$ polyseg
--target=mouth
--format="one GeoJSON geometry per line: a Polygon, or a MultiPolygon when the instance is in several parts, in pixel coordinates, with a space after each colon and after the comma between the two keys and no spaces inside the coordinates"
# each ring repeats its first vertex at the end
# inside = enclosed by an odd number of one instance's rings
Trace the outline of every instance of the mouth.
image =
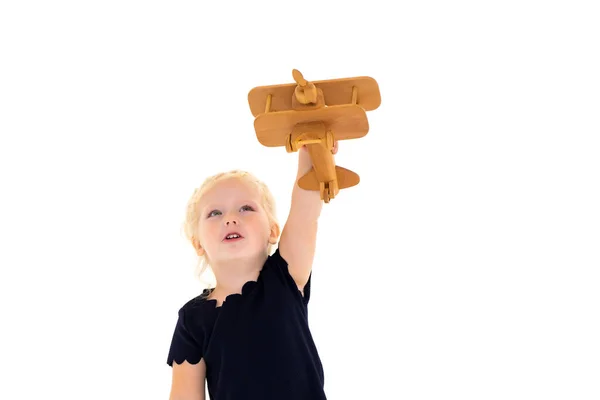
{"type": "Polygon", "coordinates": [[[223,239],[223,241],[229,241],[227,242],[235,241],[243,239],[243,236],[240,234],[236,232],[230,232],[232,233],[228,233],[223,239]]]}

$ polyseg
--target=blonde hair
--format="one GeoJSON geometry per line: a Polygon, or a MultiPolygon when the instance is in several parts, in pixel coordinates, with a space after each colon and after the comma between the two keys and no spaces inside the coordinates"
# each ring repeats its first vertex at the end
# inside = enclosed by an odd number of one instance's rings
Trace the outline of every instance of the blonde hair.
{"type": "MultiPolygon", "coordinates": [[[[186,239],[190,241],[196,251],[195,241],[198,244],[198,239],[197,235],[200,219],[199,203],[205,193],[220,181],[227,179],[234,178],[241,179],[252,184],[259,191],[261,198],[261,205],[266,213],[270,227],[278,223],[276,212],[276,206],[274,197],[267,185],[251,173],[243,170],[234,169],[229,171],[219,173],[209,177],[197,188],[194,191],[186,206],[185,220],[183,224],[183,229],[186,239]]],[[[196,269],[196,277],[201,278],[210,265],[205,253],[199,257],[196,269]]],[[[274,244],[269,243],[267,249],[268,254],[272,253],[274,244]]]]}

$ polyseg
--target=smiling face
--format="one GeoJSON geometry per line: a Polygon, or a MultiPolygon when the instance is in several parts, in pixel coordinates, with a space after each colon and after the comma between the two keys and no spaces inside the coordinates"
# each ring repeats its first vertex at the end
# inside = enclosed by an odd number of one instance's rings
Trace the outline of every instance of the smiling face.
{"type": "Polygon", "coordinates": [[[269,243],[275,243],[278,236],[278,227],[269,227],[269,219],[262,205],[262,198],[257,188],[250,183],[240,178],[228,178],[215,183],[204,195],[199,205],[199,219],[197,251],[199,255],[205,254],[211,263],[226,261],[248,257],[252,258],[262,254],[266,255],[269,243]]]}

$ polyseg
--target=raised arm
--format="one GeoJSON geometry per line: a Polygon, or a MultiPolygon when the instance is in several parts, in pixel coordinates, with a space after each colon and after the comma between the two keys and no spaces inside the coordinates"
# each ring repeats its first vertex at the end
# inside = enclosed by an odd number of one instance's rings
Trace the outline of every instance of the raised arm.
{"type": "MultiPolygon", "coordinates": [[[[298,170],[293,189],[290,211],[280,238],[279,249],[281,256],[286,260],[290,274],[301,292],[310,277],[315,252],[318,222],[323,205],[319,191],[304,190],[298,186],[298,180],[312,169],[312,161],[305,146],[298,150],[298,170]]],[[[338,146],[336,141],[332,153],[336,154],[338,146]]]]}

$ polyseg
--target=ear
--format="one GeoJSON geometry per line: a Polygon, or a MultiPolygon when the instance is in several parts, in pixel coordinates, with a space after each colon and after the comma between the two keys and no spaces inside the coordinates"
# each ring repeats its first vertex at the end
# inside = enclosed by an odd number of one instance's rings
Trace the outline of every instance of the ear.
{"type": "Polygon", "coordinates": [[[196,238],[193,238],[192,241],[194,247],[196,251],[198,256],[201,256],[205,254],[205,251],[196,238]]]}
{"type": "Polygon", "coordinates": [[[272,225],[269,238],[269,243],[271,244],[276,244],[280,235],[280,229],[279,225],[275,223],[275,224],[272,225]]]}

